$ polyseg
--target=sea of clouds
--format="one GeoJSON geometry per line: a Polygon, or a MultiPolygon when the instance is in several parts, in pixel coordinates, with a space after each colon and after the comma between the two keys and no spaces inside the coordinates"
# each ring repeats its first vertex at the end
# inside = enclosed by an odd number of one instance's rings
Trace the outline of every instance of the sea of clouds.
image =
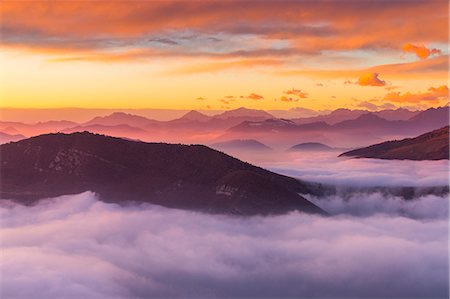
{"type": "Polygon", "coordinates": [[[381,198],[374,193],[363,200],[345,207],[340,199],[332,198],[321,199],[321,206],[336,216],[326,217],[303,214],[296,212],[285,215],[266,217],[239,217],[210,215],[161,207],[152,205],[120,206],[99,201],[92,192],[50,199],[28,207],[2,200],[0,207],[1,247],[0,283],[1,298],[133,298],[186,297],[195,298],[236,297],[357,298],[449,298],[448,244],[448,198],[424,197],[404,205],[395,198],[381,198]]]}
{"type": "Polygon", "coordinates": [[[261,162],[263,166],[307,180],[344,186],[339,194],[325,197],[305,196],[332,216],[326,217],[295,212],[285,215],[265,217],[238,217],[206,214],[165,208],[148,204],[125,206],[102,202],[91,192],[43,200],[32,206],[23,206],[7,200],[0,200],[0,298],[187,298],[277,298],[284,297],[307,298],[449,298],[449,200],[448,195],[421,195],[411,200],[405,200],[387,192],[367,192],[358,187],[345,195],[346,187],[383,186],[414,186],[421,188],[426,186],[447,185],[449,176],[448,161],[395,161],[337,158],[335,153],[296,153],[261,162]]]}
{"type": "Polygon", "coordinates": [[[449,160],[427,161],[391,160],[337,157],[341,153],[333,151],[331,152],[308,152],[286,153],[276,156],[267,156],[267,159],[258,161],[263,166],[275,172],[313,182],[319,182],[334,185],[354,186],[358,187],[371,186],[416,186],[420,187],[429,186],[444,186],[449,184],[449,160]]]}

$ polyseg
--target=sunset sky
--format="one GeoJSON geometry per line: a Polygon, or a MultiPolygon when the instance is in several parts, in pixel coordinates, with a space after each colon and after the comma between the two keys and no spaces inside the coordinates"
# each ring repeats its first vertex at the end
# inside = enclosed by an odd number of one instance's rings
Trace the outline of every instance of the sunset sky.
{"type": "Polygon", "coordinates": [[[54,108],[65,107],[108,108],[231,109],[243,106],[260,109],[289,109],[297,107],[319,110],[344,108],[377,110],[396,107],[423,108],[440,106],[448,103],[448,1],[367,1],[207,1],[1,1],[1,106],[20,108],[54,108]]]}

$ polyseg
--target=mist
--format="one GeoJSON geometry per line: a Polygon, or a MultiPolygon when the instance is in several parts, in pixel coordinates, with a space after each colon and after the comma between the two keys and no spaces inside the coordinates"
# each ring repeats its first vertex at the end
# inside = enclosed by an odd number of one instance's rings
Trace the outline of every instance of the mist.
{"type": "Polygon", "coordinates": [[[378,192],[368,193],[356,192],[345,196],[345,197],[337,195],[321,197],[303,195],[309,200],[332,215],[338,215],[343,214],[363,217],[381,214],[396,216],[400,216],[417,219],[448,219],[449,213],[449,204],[448,195],[442,196],[431,195],[421,196],[411,200],[406,200],[400,197],[393,196],[378,192]]]}
{"type": "MultiPolygon", "coordinates": [[[[364,217],[343,214],[331,217],[314,216],[295,212],[286,215],[267,217],[236,217],[211,215],[165,208],[153,205],[122,206],[100,202],[92,192],[44,200],[33,206],[24,206],[3,200],[0,207],[1,235],[1,298],[76,298],[239,297],[356,298],[366,297],[389,298],[448,298],[448,219],[441,214],[418,217],[413,213],[400,213],[398,209],[376,209],[370,214],[370,204],[366,204],[364,217]]],[[[442,203],[439,199],[420,198],[420,206],[426,206],[426,201],[433,201],[433,209],[438,209],[442,203]]],[[[379,199],[375,195],[364,200],[374,204],[379,199]]],[[[340,208],[333,208],[339,214],[340,208]]]]}
{"type": "Polygon", "coordinates": [[[275,153],[272,155],[267,155],[262,159],[250,161],[276,172],[308,181],[336,185],[359,187],[378,186],[414,186],[418,187],[433,186],[447,186],[449,182],[449,160],[429,161],[390,160],[359,158],[351,158],[337,157],[342,152],[336,151],[331,152],[307,152],[285,153],[275,153]]]}

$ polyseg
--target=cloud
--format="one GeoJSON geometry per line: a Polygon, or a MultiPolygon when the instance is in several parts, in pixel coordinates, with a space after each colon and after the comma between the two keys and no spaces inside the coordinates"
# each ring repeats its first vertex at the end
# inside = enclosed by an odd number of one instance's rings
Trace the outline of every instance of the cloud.
{"type": "Polygon", "coordinates": [[[165,73],[171,75],[190,74],[207,73],[212,73],[235,69],[242,69],[247,70],[251,68],[255,68],[267,66],[279,66],[281,63],[281,61],[277,59],[256,58],[254,59],[230,60],[212,61],[207,60],[205,61],[200,61],[194,64],[187,64],[168,71],[165,73]]]}
{"type": "Polygon", "coordinates": [[[306,98],[308,97],[308,93],[305,92],[300,89],[296,89],[292,88],[291,90],[284,91],[283,93],[287,95],[291,95],[296,96],[300,98],[306,98]]]}
{"type": "Polygon", "coordinates": [[[246,96],[247,99],[256,100],[260,100],[264,99],[264,97],[260,95],[255,93],[251,93],[250,95],[246,96]]]}
{"type": "MultiPolygon", "coordinates": [[[[160,50],[171,56],[174,49],[186,55],[200,53],[227,55],[249,50],[255,55],[276,56],[320,55],[323,51],[337,51],[398,49],[411,40],[423,43],[446,43],[448,39],[447,24],[447,3],[443,1],[408,1],[408,10],[404,10],[404,3],[394,2],[381,6],[365,1],[352,1],[341,3],[291,1],[281,6],[271,1],[256,4],[246,1],[233,1],[210,3],[199,1],[168,1],[160,2],[148,1],[133,5],[124,0],[111,2],[40,2],[29,6],[27,2],[8,1],[1,6],[2,24],[2,46],[52,53],[61,52],[72,54],[82,50],[88,54],[102,53],[106,55],[131,48],[135,50],[145,49],[160,50]],[[239,46],[247,36],[252,46],[239,46]],[[240,12],[240,21],[236,23],[236,11],[240,12]],[[279,47],[284,43],[292,47],[279,47]],[[223,51],[217,51],[218,43],[223,51]],[[375,31],[372,24],[378,24],[375,31]],[[273,52],[255,54],[262,51],[273,52]]],[[[131,61],[136,56],[127,56],[131,61]]]]}
{"type": "Polygon", "coordinates": [[[280,99],[280,101],[285,102],[297,102],[300,100],[297,98],[288,97],[284,96],[281,96],[280,99]]]}
{"type": "Polygon", "coordinates": [[[449,88],[446,86],[442,86],[438,87],[430,87],[427,92],[421,93],[416,93],[416,94],[409,92],[405,93],[395,92],[390,92],[384,96],[383,101],[387,101],[399,103],[438,103],[444,100],[448,100],[449,96],[449,88]]]}
{"type": "MultiPolygon", "coordinates": [[[[439,215],[435,219],[420,220],[403,217],[395,201],[385,200],[374,195],[367,198],[352,199],[347,206],[356,217],[349,215],[322,217],[295,213],[273,217],[235,217],[207,215],[148,205],[122,207],[97,201],[91,192],[62,197],[31,206],[21,206],[3,202],[0,208],[2,267],[1,291],[4,298],[136,298],[175,297],[218,298],[229,297],[363,298],[367,297],[390,298],[441,298],[448,296],[448,222],[439,215]],[[370,213],[371,209],[385,212],[380,214],[370,213]]],[[[445,202],[437,199],[422,198],[415,209],[439,210],[445,202]]],[[[344,202],[327,198],[325,206],[339,213],[344,202]]],[[[422,211],[418,214],[433,215],[422,211]]]]}
{"type": "MultiPolygon", "coordinates": [[[[353,69],[329,69],[327,70],[315,69],[287,70],[277,71],[276,74],[284,76],[307,76],[312,78],[327,79],[346,78],[364,75],[370,73],[381,73],[392,78],[401,79],[423,79],[424,75],[428,78],[446,78],[448,70],[448,55],[440,55],[442,56],[433,57],[428,59],[411,62],[379,65],[367,68],[353,69]]],[[[353,84],[355,83],[347,79],[343,84],[353,84]]]]}
{"type": "Polygon", "coordinates": [[[397,89],[400,87],[398,86],[386,86],[385,89],[388,90],[392,90],[397,89]]]}
{"type": "Polygon", "coordinates": [[[424,46],[420,46],[414,45],[410,43],[406,43],[402,48],[404,52],[410,53],[414,53],[418,58],[422,59],[426,59],[432,55],[439,55],[443,52],[441,50],[434,48],[430,49],[424,46]]]}
{"type": "Polygon", "coordinates": [[[361,75],[356,83],[362,86],[385,86],[387,82],[380,79],[378,78],[379,74],[377,73],[366,73],[368,74],[361,75]]]}
{"type": "Polygon", "coordinates": [[[399,197],[388,195],[378,192],[369,193],[361,192],[356,192],[344,197],[339,195],[323,197],[305,196],[311,201],[332,215],[351,215],[361,217],[366,217],[381,214],[396,216],[400,215],[406,217],[417,219],[448,219],[449,211],[448,196],[441,196],[431,195],[421,196],[412,200],[405,200],[399,197]]]}
{"type": "Polygon", "coordinates": [[[278,157],[277,161],[273,163],[269,162],[264,162],[262,166],[276,172],[308,181],[336,185],[360,187],[383,186],[413,186],[417,187],[444,186],[448,185],[449,180],[448,165],[448,161],[444,160],[438,161],[415,161],[401,160],[397,161],[374,159],[368,159],[338,158],[337,156],[345,150],[326,153],[293,153],[289,156],[283,157],[278,157]],[[322,165],[327,165],[326,169],[322,165]]]}

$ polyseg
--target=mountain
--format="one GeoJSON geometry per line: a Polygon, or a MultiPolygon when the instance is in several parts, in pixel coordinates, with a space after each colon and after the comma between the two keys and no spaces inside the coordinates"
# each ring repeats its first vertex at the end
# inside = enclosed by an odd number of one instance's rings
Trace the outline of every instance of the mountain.
{"type": "Polygon", "coordinates": [[[408,120],[421,112],[419,111],[411,111],[403,108],[395,109],[388,109],[375,112],[370,112],[366,110],[352,110],[344,108],[340,108],[333,111],[327,114],[311,117],[298,118],[292,120],[297,124],[305,124],[315,122],[324,122],[328,124],[333,125],[344,121],[353,120],[365,114],[369,114],[370,113],[386,120],[392,121],[399,120],[408,120]]]}
{"type": "Polygon", "coordinates": [[[240,150],[256,152],[262,152],[271,151],[272,149],[266,145],[256,140],[250,139],[236,139],[234,140],[230,140],[222,142],[215,143],[210,145],[212,148],[220,150],[240,150]]]}
{"type": "Polygon", "coordinates": [[[353,110],[341,108],[328,113],[330,114],[316,116],[312,117],[292,119],[292,121],[299,125],[306,124],[316,122],[324,122],[330,125],[333,125],[342,121],[355,119],[360,116],[369,112],[365,110],[353,110]]]}
{"type": "Polygon", "coordinates": [[[449,106],[444,106],[446,107],[432,108],[428,109],[419,113],[407,121],[412,125],[419,128],[424,132],[436,129],[444,126],[449,124],[449,106]]]}
{"type": "Polygon", "coordinates": [[[111,114],[103,117],[98,116],[87,122],[83,124],[85,126],[94,125],[113,126],[125,124],[134,127],[142,127],[158,123],[158,121],[146,118],[146,117],[130,114],[122,112],[115,112],[111,114]]]}
{"type": "Polygon", "coordinates": [[[239,131],[243,132],[248,131],[276,131],[281,129],[284,130],[295,129],[298,127],[293,121],[284,119],[268,119],[263,121],[245,121],[236,126],[229,129],[229,131],[239,131]]]}
{"type": "Polygon", "coordinates": [[[20,134],[26,136],[33,136],[45,133],[58,132],[68,127],[72,127],[78,125],[77,123],[69,121],[62,120],[60,121],[50,121],[34,123],[34,124],[18,122],[10,122],[0,121],[0,130],[4,132],[8,131],[7,133],[11,134],[11,132],[15,132],[15,134],[20,134]]]}
{"type": "MultiPolygon", "coordinates": [[[[182,118],[176,119],[179,121],[192,121],[205,122],[211,119],[211,117],[197,111],[193,110],[180,117],[182,118]]],[[[176,121],[175,119],[174,121],[176,121]]]]}
{"type": "Polygon", "coordinates": [[[389,141],[367,147],[346,152],[339,156],[348,156],[383,159],[418,160],[434,160],[449,159],[449,126],[447,126],[424,134],[414,138],[409,138],[398,141],[389,141]]]}
{"type": "Polygon", "coordinates": [[[333,150],[333,148],[321,143],[309,142],[305,143],[303,143],[295,145],[288,149],[288,151],[329,151],[333,150]]]}
{"type": "Polygon", "coordinates": [[[78,126],[62,130],[62,134],[63,133],[88,132],[98,134],[102,134],[116,137],[120,137],[130,139],[136,139],[143,140],[148,136],[149,132],[143,129],[138,128],[123,124],[120,125],[110,125],[112,126],[104,125],[92,125],[78,126]]]}
{"type": "Polygon", "coordinates": [[[220,114],[214,116],[214,118],[220,119],[237,118],[254,119],[263,120],[275,118],[274,116],[263,110],[249,109],[241,107],[237,109],[226,111],[220,114]]]}
{"type": "Polygon", "coordinates": [[[408,120],[420,113],[422,111],[411,111],[407,109],[401,108],[399,108],[394,110],[387,109],[389,110],[383,110],[375,112],[373,112],[373,114],[390,121],[401,120],[408,120]]]}
{"type": "Polygon", "coordinates": [[[343,121],[338,123],[333,126],[334,128],[343,129],[353,129],[370,128],[374,128],[376,127],[378,129],[386,127],[391,125],[392,122],[371,113],[367,113],[361,115],[355,119],[343,121]]]}
{"type": "Polygon", "coordinates": [[[18,141],[22,139],[25,139],[26,137],[22,135],[18,134],[10,134],[2,132],[0,132],[0,144],[4,144],[5,143],[18,141]]]}
{"type": "Polygon", "coordinates": [[[75,194],[89,190],[98,193],[101,200],[118,203],[132,202],[145,202],[162,205],[168,207],[215,213],[245,215],[268,214],[278,214],[296,210],[313,213],[323,213],[323,211],[302,197],[297,193],[304,193],[307,188],[302,182],[292,178],[276,174],[201,145],[189,145],[139,142],[84,132],[83,133],[65,134],[61,133],[42,135],[17,142],[1,145],[0,150],[2,158],[1,169],[1,198],[14,199],[23,203],[30,203],[40,198],[53,197],[65,194],[75,194]]]}

